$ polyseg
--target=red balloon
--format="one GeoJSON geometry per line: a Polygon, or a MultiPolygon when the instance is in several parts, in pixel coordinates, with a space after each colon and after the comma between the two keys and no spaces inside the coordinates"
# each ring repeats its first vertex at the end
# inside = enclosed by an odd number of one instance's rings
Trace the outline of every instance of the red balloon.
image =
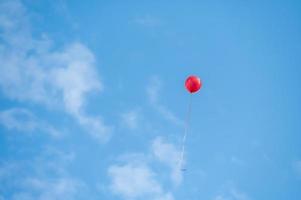
{"type": "Polygon", "coordinates": [[[185,84],[186,89],[191,93],[195,93],[196,92],[202,87],[202,83],[199,77],[193,75],[191,76],[190,76],[186,79],[185,84]]]}

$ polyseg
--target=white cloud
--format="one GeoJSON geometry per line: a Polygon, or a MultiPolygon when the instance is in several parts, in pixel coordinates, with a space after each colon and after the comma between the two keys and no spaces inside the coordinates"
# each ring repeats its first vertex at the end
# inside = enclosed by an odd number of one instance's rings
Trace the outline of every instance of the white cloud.
{"type": "Polygon", "coordinates": [[[165,142],[162,137],[158,137],[156,138],[155,138],[152,144],[152,152],[154,155],[156,159],[165,164],[170,168],[171,172],[171,179],[175,185],[179,185],[181,182],[183,177],[182,176],[181,167],[179,163],[181,154],[181,151],[174,146],[173,144],[165,142]]]}
{"type": "Polygon", "coordinates": [[[140,116],[138,111],[136,110],[132,110],[127,112],[126,112],[122,114],[121,115],[121,119],[123,124],[130,129],[133,129],[131,130],[138,128],[139,124],[139,122],[140,116]]]}
{"type": "Polygon", "coordinates": [[[155,175],[146,165],[140,165],[127,164],[123,165],[115,165],[110,167],[108,171],[109,175],[112,179],[111,189],[114,193],[123,195],[127,199],[134,199],[142,197],[148,197],[149,195],[160,194],[162,193],[162,189],[158,182],[155,179],[155,175]]]}
{"type": "Polygon", "coordinates": [[[86,184],[82,181],[69,175],[66,167],[74,160],[74,154],[63,152],[52,148],[48,148],[43,150],[41,154],[34,158],[22,161],[23,160],[0,162],[0,192],[3,196],[4,199],[21,200],[58,200],[62,199],[69,200],[73,200],[86,198],[89,199],[89,192],[86,184]]]}
{"type": "Polygon", "coordinates": [[[15,129],[21,131],[25,130],[26,131],[32,131],[36,129],[38,125],[36,122],[35,116],[28,110],[26,109],[18,108],[15,108],[11,109],[3,111],[0,112],[0,122],[8,129],[15,129]]]}
{"type": "Polygon", "coordinates": [[[152,169],[144,163],[133,162],[129,161],[127,163],[119,165],[113,165],[109,167],[108,172],[111,179],[110,189],[114,193],[121,196],[126,199],[132,199],[130,200],[139,199],[147,199],[154,200],[152,199],[165,200],[174,200],[171,194],[163,191],[161,184],[156,180],[156,175],[152,169]]]}
{"type": "Polygon", "coordinates": [[[150,79],[150,82],[147,88],[147,92],[149,99],[152,104],[156,104],[158,100],[159,93],[161,89],[162,85],[162,83],[158,77],[155,76],[150,79]]]}
{"type": "Polygon", "coordinates": [[[161,20],[160,20],[157,18],[153,16],[149,15],[144,15],[146,16],[135,17],[137,18],[133,19],[133,22],[139,25],[146,27],[153,28],[158,26],[161,25],[161,20]]]}
{"type": "Polygon", "coordinates": [[[162,117],[171,122],[177,125],[182,126],[184,125],[183,121],[181,120],[177,117],[167,108],[159,103],[159,97],[162,86],[162,84],[161,80],[157,77],[152,77],[150,81],[148,86],[147,86],[146,90],[149,100],[151,104],[157,111],[162,117]]]}
{"type": "Polygon", "coordinates": [[[216,200],[232,200],[222,195],[218,195],[213,199],[216,200]]]}
{"type": "Polygon", "coordinates": [[[86,47],[79,43],[75,43],[68,47],[62,52],[56,52],[50,56],[49,62],[55,62],[54,64],[57,66],[50,71],[53,85],[54,88],[59,90],[62,92],[64,104],[67,111],[71,113],[76,115],[80,114],[80,112],[84,103],[86,93],[92,91],[97,91],[101,90],[102,86],[98,79],[96,70],[94,66],[94,57],[92,53],[86,47]]]}
{"type": "Polygon", "coordinates": [[[230,193],[231,193],[231,194],[234,198],[236,200],[249,200],[251,199],[247,196],[248,195],[236,189],[232,189],[230,193]]]}
{"type": "Polygon", "coordinates": [[[167,194],[163,194],[158,197],[157,197],[153,200],[173,200],[174,198],[172,194],[170,193],[165,193],[167,194]]]}
{"type": "Polygon", "coordinates": [[[13,200],[60,200],[58,199],[71,200],[78,199],[77,196],[78,195],[80,190],[82,190],[85,186],[80,182],[76,180],[69,178],[59,178],[52,180],[48,180],[36,178],[30,178],[24,179],[21,183],[23,186],[23,191],[21,192],[15,193],[12,197],[13,200]]]}
{"type": "Polygon", "coordinates": [[[214,200],[250,200],[250,197],[246,194],[244,192],[240,191],[237,189],[233,187],[229,188],[227,188],[229,189],[220,194],[216,195],[213,199],[214,200]]]}
{"type": "Polygon", "coordinates": [[[152,142],[152,152],[148,153],[141,153],[128,154],[124,155],[119,158],[119,163],[111,165],[108,169],[108,175],[110,178],[110,190],[115,194],[127,199],[133,200],[138,199],[161,200],[172,200],[174,199],[172,194],[164,189],[162,184],[159,180],[165,176],[166,171],[155,171],[154,165],[159,164],[163,164],[167,166],[171,174],[172,181],[179,182],[181,178],[178,177],[174,174],[176,169],[174,164],[179,157],[176,156],[177,152],[172,144],[164,143],[162,139],[158,138],[152,142]]]}
{"type": "Polygon", "coordinates": [[[42,104],[52,108],[62,108],[73,117],[94,136],[101,140],[106,139],[111,129],[98,117],[88,116],[84,111],[87,95],[92,92],[100,92],[103,86],[97,74],[94,55],[89,49],[79,42],[69,44],[62,48],[55,48],[52,41],[43,35],[39,38],[33,36],[30,23],[29,18],[23,5],[18,1],[5,1],[0,4],[0,29],[1,31],[0,38],[3,42],[0,45],[0,86],[4,93],[7,97],[21,101],[27,101],[42,104]]]}
{"type": "Polygon", "coordinates": [[[37,118],[33,113],[26,109],[20,108],[11,108],[13,109],[3,110],[5,111],[0,111],[0,123],[4,126],[9,130],[15,130],[23,132],[27,132],[31,133],[34,131],[41,131],[46,133],[54,137],[60,137],[61,133],[56,129],[47,123],[37,118]]]}

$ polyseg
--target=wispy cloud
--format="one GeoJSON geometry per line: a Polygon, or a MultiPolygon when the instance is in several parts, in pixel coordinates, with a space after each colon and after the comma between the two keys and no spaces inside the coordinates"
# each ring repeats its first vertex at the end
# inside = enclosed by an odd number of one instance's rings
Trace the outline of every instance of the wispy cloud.
{"type": "Polygon", "coordinates": [[[173,198],[171,194],[163,191],[162,186],[156,179],[156,175],[152,169],[148,166],[144,164],[138,164],[137,162],[133,162],[129,161],[130,162],[124,164],[111,166],[108,170],[108,173],[111,179],[111,183],[110,188],[112,192],[116,194],[121,196],[126,199],[153,199],[172,200],[173,198]]]}
{"type": "Polygon", "coordinates": [[[182,174],[179,163],[181,154],[180,150],[176,148],[176,146],[171,143],[166,142],[162,137],[156,137],[152,143],[152,153],[154,154],[155,158],[159,160],[161,162],[169,167],[171,171],[171,178],[172,182],[176,185],[180,184],[182,180],[182,174]]]}
{"type": "Polygon", "coordinates": [[[0,192],[3,196],[4,199],[21,200],[44,200],[63,199],[70,200],[81,199],[83,198],[82,194],[85,193],[85,197],[89,196],[88,188],[84,182],[69,175],[66,169],[69,164],[73,162],[74,154],[72,153],[63,152],[50,148],[44,149],[43,153],[34,158],[24,161],[20,160],[0,162],[0,192]]]}
{"type": "Polygon", "coordinates": [[[121,119],[123,124],[130,129],[132,129],[133,130],[138,128],[140,120],[140,112],[137,110],[132,110],[125,112],[121,114],[121,119]]]}
{"type": "Polygon", "coordinates": [[[162,23],[163,22],[159,19],[153,16],[149,15],[145,15],[143,16],[137,17],[132,20],[135,23],[139,25],[152,28],[155,27],[160,26],[162,23]]]}
{"type": "Polygon", "coordinates": [[[39,119],[30,111],[26,109],[22,108],[11,108],[13,109],[3,110],[5,111],[0,111],[0,123],[9,130],[15,130],[17,131],[31,133],[35,131],[38,131],[46,133],[56,138],[61,136],[62,134],[57,129],[50,125],[46,122],[39,119]]]}
{"type": "Polygon", "coordinates": [[[119,194],[123,196],[127,199],[134,199],[144,197],[153,196],[155,193],[155,196],[162,193],[162,189],[159,183],[155,179],[155,175],[149,167],[145,165],[140,165],[129,163],[122,165],[114,165],[110,167],[108,171],[109,175],[112,179],[111,188],[114,193],[119,194]]]}
{"type": "Polygon", "coordinates": [[[160,79],[156,76],[152,76],[154,77],[151,77],[148,87],[146,88],[150,103],[155,104],[159,103],[158,102],[159,97],[159,93],[162,87],[162,83],[160,79]]]}
{"type": "Polygon", "coordinates": [[[250,200],[250,197],[245,193],[236,189],[232,189],[230,192],[232,196],[233,196],[235,200],[250,200]]]}
{"type": "Polygon", "coordinates": [[[24,186],[24,187],[22,192],[15,193],[12,197],[13,200],[46,200],[61,199],[72,200],[79,199],[77,196],[80,192],[85,186],[80,182],[71,178],[60,178],[52,180],[42,179],[36,178],[30,177],[32,178],[27,178],[20,183],[24,186]]]}
{"type": "Polygon", "coordinates": [[[151,144],[151,152],[137,153],[122,155],[119,159],[118,163],[111,165],[108,169],[108,175],[111,179],[110,188],[112,192],[126,199],[140,199],[173,200],[173,195],[169,192],[164,190],[160,178],[165,177],[166,170],[157,172],[154,167],[156,165],[166,165],[170,175],[172,184],[179,184],[182,178],[179,171],[177,163],[179,152],[171,143],[164,142],[163,138],[155,138],[151,144]]]}
{"type": "Polygon", "coordinates": [[[251,198],[245,193],[241,191],[234,187],[227,187],[227,189],[224,189],[224,191],[217,195],[212,199],[214,200],[251,200],[251,198]]]}
{"type": "Polygon", "coordinates": [[[149,83],[146,89],[147,94],[149,99],[149,101],[151,104],[158,112],[164,118],[172,123],[177,124],[175,125],[183,126],[183,124],[184,124],[182,120],[175,116],[175,114],[171,112],[168,108],[161,104],[160,105],[159,98],[162,86],[162,81],[157,77],[155,76],[151,78],[149,83]]]}
{"type": "Polygon", "coordinates": [[[26,9],[21,2],[17,1],[5,1],[0,4],[0,28],[1,32],[0,39],[2,41],[0,45],[0,86],[4,93],[7,97],[21,101],[28,101],[46,105],[50,107],[62,108],[73,117],[94,136],[101,140],[107,138],[111,128],[103,123],[100,117],[89,116],[84,111],[87,95],[92,92],[100,92],[103,86],[97,74],[94,55],[87,47],[78,42],[73,43],[57,48],[57,45],[45,35],[38,37],[33,36],[29,19],[26,9]]]}
{"type": "Polygon", "coordinates": [[[37,123],[35,117],[29,110],[25,109],[18,108],[14,108],[12,109],[11,109],[3,111],[0,112],[0,122],[8,129],[15,129],[20,131],[24,130],[25,131],[32,131],[36,129],[37,129],[38,124],[37,123]]]}

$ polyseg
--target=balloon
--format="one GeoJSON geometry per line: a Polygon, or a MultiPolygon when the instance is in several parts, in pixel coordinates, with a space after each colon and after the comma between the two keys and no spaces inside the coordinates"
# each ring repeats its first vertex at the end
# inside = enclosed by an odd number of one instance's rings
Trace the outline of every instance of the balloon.
{"type": "Polygon", "coordinates": [[[202,87],[202,83],[199,77],[192,75],[188,77],[185,82],[185,86],[187,90],[191,93],[195,93],[196,92],[202,87]]]}

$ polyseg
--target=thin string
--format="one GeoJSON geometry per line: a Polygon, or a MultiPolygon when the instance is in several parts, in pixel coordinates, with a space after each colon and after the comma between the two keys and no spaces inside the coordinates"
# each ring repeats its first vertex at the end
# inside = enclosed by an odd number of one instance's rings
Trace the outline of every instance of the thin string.
{"type": "Polygon", "coordinates": [[[180,159],[179,166],[181,170],[185,170],[183,168],[183,164],[185,152],[185,148],[186,140],[189,128],[190,120],[191,110],[192,98],[192,94],[190,94],[188,108],[185,122],[184,127],[184,132],[182,140],[182,146],[181,155],[180,159]]]}

